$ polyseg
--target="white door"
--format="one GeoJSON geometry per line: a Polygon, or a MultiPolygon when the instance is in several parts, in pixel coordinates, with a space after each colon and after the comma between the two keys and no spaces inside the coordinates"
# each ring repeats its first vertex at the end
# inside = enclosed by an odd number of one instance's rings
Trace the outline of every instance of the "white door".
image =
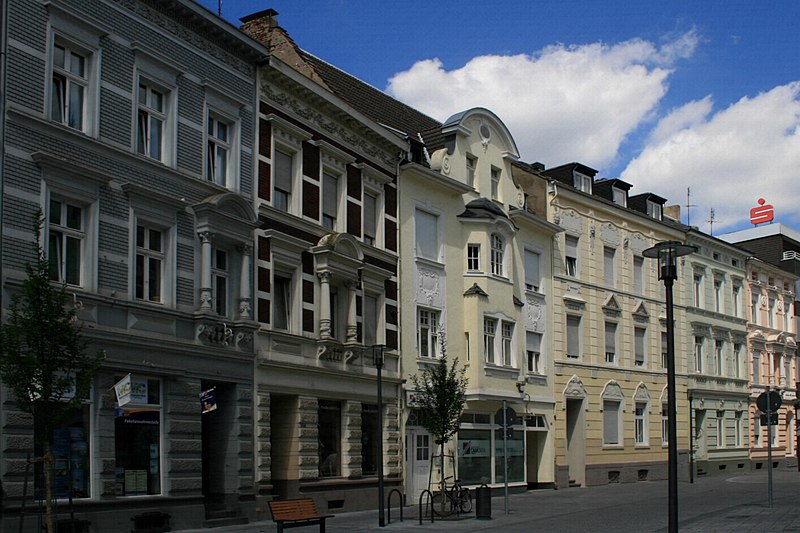
{"type": "Polygon", "coordinates": [[[409,475],[408,488],[408,504],[417,504],[421,493],[428,488],[433,439],[429,433],[422,429],[408,429],[406,442],[407,444],[407,463],[409,475]]]}

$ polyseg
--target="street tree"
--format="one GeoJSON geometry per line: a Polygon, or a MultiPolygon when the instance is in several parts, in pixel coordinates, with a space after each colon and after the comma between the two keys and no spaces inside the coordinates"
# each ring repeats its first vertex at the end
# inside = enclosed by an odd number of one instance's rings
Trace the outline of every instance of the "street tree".
{"type": "Polygon", "coordinates": [[[53,533],[52,508],[52,468],[53,458],[51,438],[54,430],[62,425],[66,416],[80,406],[88,396],[92,380],[105,356],[103,351],[87,354],[87,341],[83,338],[74,307],[68,305],[71,299],[64,284],[51,281],[51,263],[45,254],[41,241],[43,219],[41,212],[36,215],[35,230],[35,261],[26,263],[26,276],[19,291],[12,296],[6,322],[0,325],[0,379],[12,394],[19,408],[32,415],[34,426],[34,450],[43,453],[33,460],[44,465],[48,533],[53,533]]]}

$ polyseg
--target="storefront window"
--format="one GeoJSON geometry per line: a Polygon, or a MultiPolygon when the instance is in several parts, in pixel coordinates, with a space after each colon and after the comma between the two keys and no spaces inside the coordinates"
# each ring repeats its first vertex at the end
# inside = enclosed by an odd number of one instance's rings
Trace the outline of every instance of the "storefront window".
{"type": "MultiPolygon", "coordinates": [[[[524,481],[524,447],[523,432],[514,430],[507,440],[505,445],[508,455],[508,469],[509,483],[524,481]]],[[[502,431],[495,431],[495,483],[504,483],[505,464],[504,447],[504,443],[502,431]]]]}
{"type": "Polygon", "coordinates": [[[318,408],[319,460],[319,477],[336,477],[341,475],[341,402],[323,400],[319,400],[318,408]]]}
{"type": "Polygon", "coordinates": [[[362,475],[367,476],[376,475],[378,466],[378,452],[379,426],[377,405],[366,404],[362,404],[361,426],[362,438],[362,475]]]}
{"type": "Polygon", "coordinates": [[[491,430],[459,429],[457,442],[458,470],[459,477],[463,485],[475,485],[491,481],[491,430]]]}
{"type": "MultiPolygon", "coordinates": [[[[132,390],[130,402],[115,410],[115,435],[116,494],[120,496],[153,495],[161,493],[160,442],[161,419],[160,380],[133,375],[131,379],[132,390]]],[[[123,377],[117,376],[115,382],[123,377]]]]}
{"type": "MultiPolygon", "coordinates": [[[[63,425],[53,430],[50,440],[53,459],[53,494],[55,498],[69,498],[71,493],[71,498],[90,498],[90,460],[89,456],[90,428],[89,424],[90,416],[90,406],[86,404],[67,413],[63,425]]],[[[41,463],[37,463],[37,492],[40,498],[44,498],[44,474],[41,463]]],[[[42,439],[37,439],[37,456],[42,456],[44,452],[41,448],[42,439]]]]}

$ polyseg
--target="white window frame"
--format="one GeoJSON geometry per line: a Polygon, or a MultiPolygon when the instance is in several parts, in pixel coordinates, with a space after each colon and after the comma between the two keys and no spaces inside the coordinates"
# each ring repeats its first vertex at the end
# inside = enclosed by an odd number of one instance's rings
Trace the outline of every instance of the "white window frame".
{"type": "Polygon", "coordinates": [[[623,447],[623,423],[622,419],[623,401],[619,399],[602,398],[601,402],[603,413],[602,422],[603,438],[602,442],[604,447],[623,447]],[[610,429],[608,432],[606,426],[611,423],[611,417],[616,417],[616,438],[612,439],[606,438],[610,436],[610,429]],[[616,414],[610,407],[616,405],[616,414]]]}
{"type": "Polygon", "coordinates": [[[491,185],[491,200],[501,201],[501,192],[500,185],[502,173],[502,169],[492,166],[490,171],[491,185]]]}
{"type": "MultiPolygon", "coordinates": [[[[273,207],[281,211],[288,213],[296,213],[293,201],[296,196],[299,153],[295,150],[291,148],[276,144],[273,148],[272,175],[272,181],[271,202],[273,207]],[[287,157],[290,164],[288,180],[288,191],[283,183],[278,184],[278,167],[277,160],[285,156],[287,157]]],[[[282,177],[281,182],[286,181],[282,177]]]]}
{"type": "Polygon", "coordinates": [[[236,174],[236,159],[238,140],[238,123],[216,111],[208,108],[207,113],[205,134],[206,138],[205,176],[206,180],[226,188],[233,189],[234,181],[236,174]],[[226,139],[221,138],[217,133],[220,125],[224,126],[226,131],[226,139]],[[225,163],[220,166],[219,153],[225,153],[225,163]]]}
{"type": "Polygon", "coordinates": [[[702,273],[694,272],[693,277],[693,288],[694,306],[698,308],[703,308],[703,282],[704,276],[702,273]]]}
{"type": "Polygon", "coordinates": [[[441,357],[439,350],[439,332],[441,316],[441,311],[429,308],[417,307],[417,352],[419,358],[436,358],[441,357]],[[423,345],[427,345],[427,353],[423,353],[423,345]]]}
{"type": "Polygon", "coordinates": [[[744,411],[736,411],[735,416],[734,437],[735,441],[734,445],[738,448],[744,446],[744,411]]]}
{"type": "Polygon", "coordinates": [[[466,153],[466,183],[471,187],[475,188],[478,158],[472,154],[466,153]]]}
{"type": "Polygon", "coordinates": [[[649,406],[648,402],[638,401],[634,401],[634,442],[637,447],[645,447],[649,445],[648,427],[649,425],[649,406]]]}
{"type": "Polygon", "coordinates": [[[726,447],[725,438],[725,410],[717,410],[716,415],[716,448],[722,448],[726,447]]]}
{"type": "Polygon", "coordinates": [[[340,219],[341,207],[340,202],[343,179],[342,175],[324,167],[322,174],[322,189],[320,210],[321,216],[320,222],[323,227],[335,232],[339,230],[341,223],[340,219]],[[326,209],[326,202],[330,197],[332,202],[333,213],[326,209]],[[329,183],[332,181],[336,183],[329,183]]]}
{"type": "Polygon", "coordinates": [[[542,255],[539,250],[525,248],[523,253],[524,259],[524,275],[525,289],[534,292],[541,292],[541,257],[542,255]]]}
{"type": "Polygon", "coordinates": [[[641,367],[647,367],[647,329],[643,327],[634,327],[634,366],[641,367]],[[639,332],[641,332],[641,341],[639,338],[639,332]]]}
{"type": "Polygon", "coordinates": [[[696,373],[703,373],[704,368],[703,353],[704,337],[700,336],[694,336],[694,369],[696,373]]]}
{"type": "Polygon", "coordinates": [[[661,408],[661,436],[662,446],[668,446],[669,442],[669,412],[668,403],[662,401],[661,408]]]}
{"type": "Polygon", "coordinates": [[[616,250],[614,247],[603,247],[603,267],[604,265],[603,278],[604,282],[607,286],[614,287],[615,285],[615,266],[616,250]]]}
{"type": "Polygon", "coordinates": [[[741,304],[740,300],[741,296],[741,285],[735,282],[732,286],[732,316],[740,317],[741,311],[741,304]]]}
{"type": "Polygon", "coordinates": [[[592,194],[592,187],[593,179],[589,176],[576,171],[573,171],[573,185],[578,189],[588,194],[592,194]]]}
{"type": "MultiPolygon", "coordinates": [[[[271,291],[271,303],[270,322],[272,329],[285,332],[292,333],[299,331],[298,315],[296,302],[298,301],[297,278],[297,271],[290,268],[285,268],[280,265],[273,269],[273,279],[270,287],[271,291]],[[286,286],[281,288],[288,290],[288,294],[284,294],[285,316],[286,328],[282,327],[276,326],[277,290],[277,285],[276,280],[279,278],[285,281],[286,286]]],[[[331,325],[333,330],[334,314],[335,310],[331,308],[331,325]]],[[[331,331],[332,336],[335,333],[331,331]]]]}
{"type": "Polygon", "coordinates": [[[535,375],[544,375],[544,363],[541,351],[542,339],[542,334],[536,332],[526,331],[526,353],[527,373],[535,375]]]}
{"type": "Polygon", "coordinates": [[[724,359],[725,349],[725,344],[723,340],[719,339],[715,339],[715,370],[718,376],[724,376],[725,368],[724,359]]]}
{"type": "Polygon", "coordinates": [[[165,282],[169,239],[168,232],[157,224],[152,224],[143,220],[138,220],[134,227],[133,240],[134,253],[132,298],[137,301],[163,305],[165,300],[166,286],[165,282]],[[159,279],[154,283],[158,285],[158,294],[154,296],[150,295],[154,282],[150,277],[150,267],[151,261],[158,261],[159,279]],[[151,241],[152,233],[158,233],[161,245],[159,250],[151,248],[151,241]],[[143,258],[141,296],[138,295],[140,287],[138,283],[138,273],[139,257],[143,258]],[[142,244],[139,243],[139,231],[141,227],[143,237],[142,244]]]}
{"type": "Polygon", "coordinates": [[[211,261],[212,289],[212,307],[215,312],[221,316],[226,317],[231,315],[231,279],[232,255],[227,249],[212,246],[211,261]],[[224,259],[224,264],[220,266],[220,253],[224,259]],[[224,293],[220,296],[220,285],[224,286],[224,293]]]}
{"type": "Polygon", "coordinates": [[[479,243],[467,243],[467,272],[481,272],[480,249],[481,247],[479,243]]]}
{"type": "Polygon", "coordinates": [[[580,241],[579,237],[570,235],[565,235],[565,276],[577,277],[579,270],[579,251],[580,241]],[[574,249],[573,247],[571,243],[574,243],[574,249]],[[570,255],[570,252],[575,255],[570,255]]]}
{"type": "Polygon", "coordinates": [[[484,361],[488,364],[497,364],[497,351],[496,344],[498,319],[493,317],[484,317],[484,330],[483,334],[484,344],[484,361]]]}
{"type": "Polygon", "coordinates": [[[612,187],[612,193],[613,203],[625,207],[627,206],[627,193],[624,189],[616,187],[612,187]]]}
{"type": "Polygon", "coordinates": [[[505,257],[506,239],[498,233],[492,233],[490,236],[490,260],[491,274],[495,276],[505,277],[505,267],[504,263],[505,257]]]}
{"type": "Polygon", "coordinates": [[[577,315],[567,314],[565,322],[567,337],[565,345],[565,351],[567,358],[580,359],[581,355],[582,341],[581,343],[582,329],[582,315],[577,315]],[[573,335],[570,335],[570,329],[571,327],[570,322],[576,323],[577,334],[573,335]],[[571,353],[573,348],[576,353],[571,353]]]}
{"type": "Polygon", "coordinates": [[[85,278],[87,254],[87,238],[88,208],[84,203],[75,201],[63,196],[51,194],[47,203],[45,235],[47,255],[50,263],[50,270],[53,271],[53,259],[52,255],[54,242],[54,235],[58,235],[59,244],[57,248],[61,255],[56,261],[56,267],[57,275],[55,279],[51,276],[51,280],[75,287],[83,287],[85,283],[85,278]],[[73,281],[67,279],[68,249],[68,241],[78,241],[78,266],[77,279],[73,281]],[[73,228],[68,226],[69,207],[80,210],[80,228],[73,228]],[[52,220],[54,203],[59,205],[58,222],[52,220]]]}
{"type": "Polygon", "coordinates": [[[646,203],[646,207],[647,215],[657,220],[663,220],[663,209],[661,205],[657,203],[647,199],[646,203]]]}
{"type": "Polygon", "coordinates": [[[516,362],[514,355],[514,337],[515,323],[504,320],[501,323],[501,341],[502,365],[508,367],[514,367],[516,362]]]}
{"type": "Polygon", "coordinates": [[[362,234],[362,239],[364,243],[373,246],[377,246],[379,241],[380,233],[381,205],[381,195],[377,192],[366,188],[363,192],[362,201],[362,217],[363,221],[362,234]],[[367,232],[368,223],[367,222],[369,218],[366,213],[367,197],[374,199],[374,210],[372,224],[374,224],[374,231],[375,235],[368,235],[367,232]]]}
{"type": "Polygon", "coordinates": [[[86,131],[89,117],[88,108],[90,104],[89,99],[91,77],[93,68],[92,63],[92,53],[60,37],[55,37],[50,50],[50,60],[51,78],[49,100],[49,118],[67,127],[80,131],[86,131]],[[83,73],[74,72],[70,65],[72,57],[79,57],[83,63],[83,73]],[[73,115],[73,96],[75,91],[80,91],[80,108],[79,115],[73,115]],[[56,47],[63,51],[63,66],[56,65],[56,47]],[[60,90],[56,91],[56,78],[61,79],[60,90]],[[57,117],[55,106],[56,100],[60,102],[57,117]],[[73,116],[80,123],[73,123],[73,116]]]}
{"type": "Polygon", "coordinates": [[[207,81],[203,81],[206,101],[205,114],[205,162],[203,171],[205,179],[233,191],[238,191],[240,186],[239,180],[241,145],[241,109],[245,107],[244,102],[239,101],[232,98],[230,92],[207,81]],[[221,180],[216,176],[210,176],[208,172],[209,150],[212,144],[227,149],[226,172],[225,181],[221,180]],[[217,142],[208,131],[208,120],[213,120],[227,125],[228,133],[228,139],[226,143],[217,142]]]}
{"type": "Polygon", "coordinates": [[[714,278],[714,295],[715,311],[719,313],[724,313],[724,303],[723,299],[724,281],[720,278],[714,278]]]}
{"type": "Polygon", "coordinates": [[[617,336],[618,332],[618,325],[616,322],[604,321],[604,343],[605,351],[604,349],[605,358],[604,360],[606,364],[617,365],[618,361],[616,349],[618,342],[617,336]],[[613,336],[609,338],[609,327],[613,327],[613,336]]]}
{"type": "Polygon", "coordinates": [[[437,212],[424,208],[420,206],[415,207],[414,226],[415,252],[416,257],[435,262],[441,262],[442,246],[441,238],[442,234],[441,221],[441,214],[437,212]],[[423,227],[423,222],[430,222],[434,224],[433,235],[436,239],[430,252],[434,254],[431,258],[425,250],[429,247],[424,245],[424,241],[431,237],[431,232],[423,227]],[[425,218],[430,217],[431,221],[425,218]]]}

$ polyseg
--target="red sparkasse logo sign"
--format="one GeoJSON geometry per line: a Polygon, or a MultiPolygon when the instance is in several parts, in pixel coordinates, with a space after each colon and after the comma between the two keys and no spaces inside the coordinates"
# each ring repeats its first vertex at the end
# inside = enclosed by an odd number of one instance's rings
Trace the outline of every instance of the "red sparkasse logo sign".
{"type": "Polygon", "coordinates": [[[759,198],[758,202],[759,206],[755,207],[750,210],[750,220],[752,224],[757,225],[763,223],[772,222],[774,218],[774,206],[765,203],[765,199],[759,198]]]}

